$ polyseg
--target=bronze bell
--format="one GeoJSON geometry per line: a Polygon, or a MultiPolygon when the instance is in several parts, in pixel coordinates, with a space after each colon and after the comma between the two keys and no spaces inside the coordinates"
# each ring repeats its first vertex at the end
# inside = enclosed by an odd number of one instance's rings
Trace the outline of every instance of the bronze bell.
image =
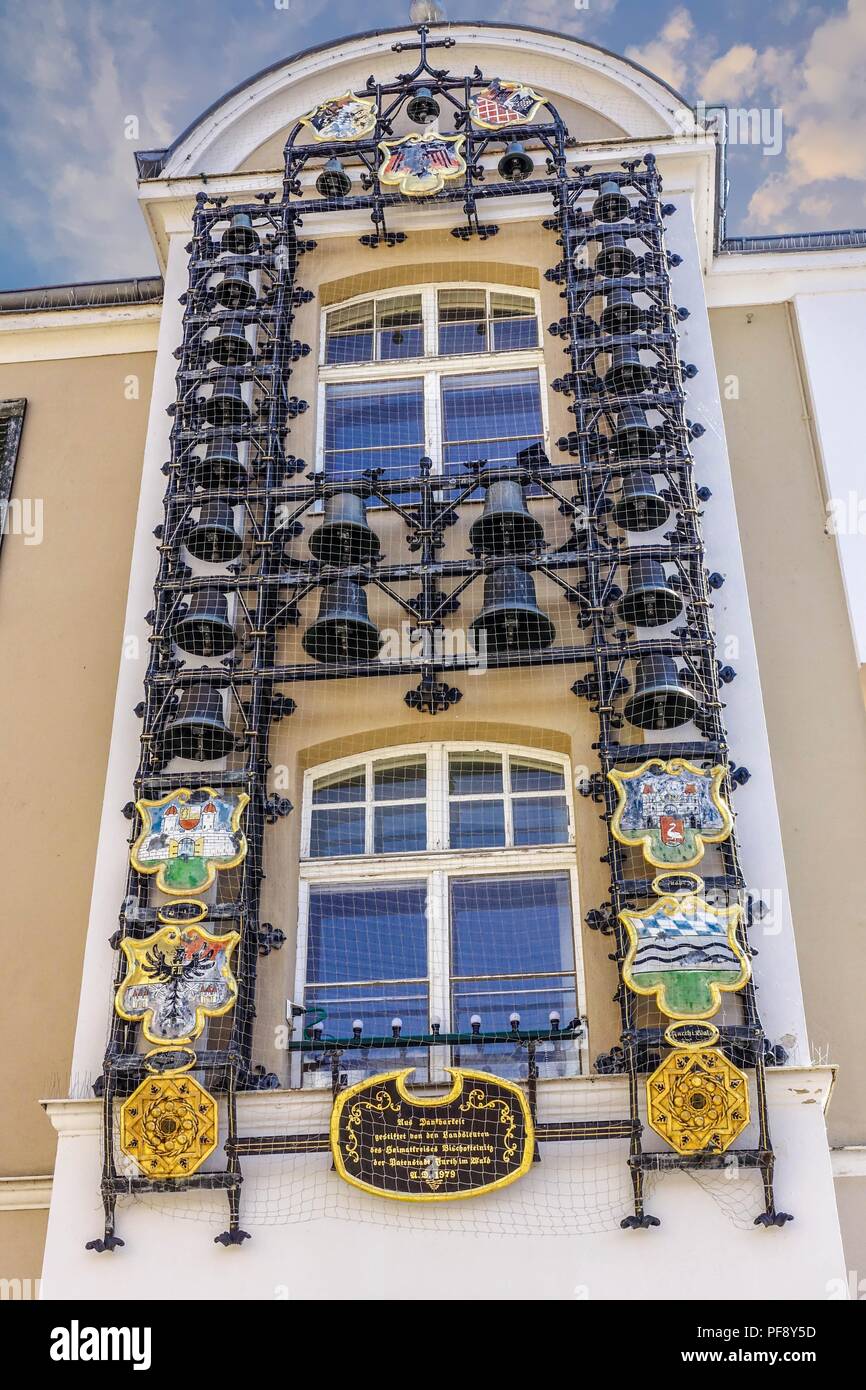
{"type": "Polygon", "coordinates": [[[535,163],[520,141],[511,141],[498,162],[498,173],[505,180],[516,183],[524,182],[532,173],[535,163]]]}
{"type": "Polygon", "coordinates": [[[600,187],[599,193],[592,205],[592,214],[596,219],[606,222],[619,222],[628,217],[630,209],[630,203],[628,198],[621,190],[619,183],[614,180],[605,180],[600,187]]]}
{"type": "Polygon", "coordinates": [[[324,505],[324,517],[322,523],[312,535],[309,542],[310,551],[321,564],[343,566],[369,563],[379,550],[379,540],[368,524],[366,517],[366,506],[363,496],[350,492],[328,495],[324,505]]]}
{"type": "Polygon", "coordinates": [[[198,559],[209,563],[220,564],[237,558],[243,547],[243,537],[236,528],[232,506],[223,501],[213,501],[202,506],[198,519],[191,524],[185,536],[185,547],[198,559]]]}
{"type": "Polygon", "coordinates": [[[634,303],[633,295],[628,289],[614,288],[606,296],[605,307],[601,314],[600,325],[603,331],[610,334],[632,334],[641,330],[645,323],[646,311],[634,303]]]}
{"type": "Polygon", "coordinates": [[[528,510],[522,485],[516,481],[495,481],[488,485],[482,514],[470,527],[470,541],[474,550],[494,555],[503,555],[525,553],[538,548],[544,543],[544,529],[528,510]]]}
{"type": "Polygon", "coordinates": [[[236,635],[227,615],[227,598],[224,592],[214,587],[194,589],[189,604],[183,607],[178,618],[173,622],[171,634],[174,642],[183,650],[202,657],[224,656],[236,646],[236,635]]]}
{"type": "Polygon", "coordinates": [[[374,660],[378,653],[380,644],[379,632],[369,618],[365,591],[357,582],[347,579],[341,579],[321,586],[318,618],[306,631],[302,640],[303,650],[316,661],[331,663],[347,663],[374,660]]]}
{"type": "Polygon", "coordinates": [[[596,273],[608,278],[619,278],[633,273],[637,266],[637,257],[628,245],[623,236],[613,233],[599,235],[595,239],[600,248],[594,266],[596,273]]]}
{"type": "Polygon", "coordinates": [[[651,473],[641,469],[634,469],[623,476],[620,493],[612,508],[612,516],[617,525],[625,530],[636,532],[652,531],[663,525],[669,514],[669,506],[666,500],[659,496],[651,473]]]}
{"type": "Polygon", "coordinates": [[[189,479],[193,486],[208,489],[233,489],[241,486],[249,475],[249,467],[238,460],[238,444],[224,436],[209,440],[205,457],[195,454],[188,455],[187,463],[189,479]]]}
{"type": "Polygon", "coordinates": [[[220,306],[233,310],[242,310],[247,308],[257,300],[257,293],[242,262],[238,264],[232,259],[227,258],[224,262],[220,261],[217,268],[224,273],[222,279],[211,287],[215,302],[220,306]]]}
{"type": "Polygon", "coordinates": [[[254,355],[254,349],[246,335],[244,322],[239,320],[231,320],[220,325],[219,333],[214,337],[203,341],[203,345],[208,356],[222,366],[233,367],[246,365],[254,355]]]}
{"type": "Polygon", "coordinates": [[[477,633],[485,635],[489,649],[494,652],[523,652],[548,647],[555,638],[555,627],[551,620],[537,605],[534,583],[531,575],[524,569],[514,564],[505,564],[490,573],[485,580],[483,608],[470,625],[477,633]]]}
{"type": "Polygon", "coordinates": [[[346,197],[351,189],[351,178],[346,172],[341,160],[335,157],[326,162],[318,176],[315,183],[316,188],[322,198],[339,199],[346,197]]]}
{"type": "Polygon", "coordinates": [[[219,376],[214,383],[212,393],[206,397],[203,393],[203,386],[199,386],[198,399],[204,408],[204,418],[212,425],[217,428],[239,427],[248,425],[251,419],[251,410],[243,397],[240,379],[234,377],[219,376]]]}
{"type": "Polygon", "coordinates": [[[628,564],[628,590],[616,603],[617,615],[625,622],[634,626],[649,627],[660,626],[672,621],[682,612],[683,604],[681,596],[671,585],[663,566],[659,561],[646,557],[638,557],[628,564]]]}
{"type": "Polygon", "coordinates": [[[159,737],[160,747],[163,757],[167,760],[177,757],[201,761],[213,761],[224,756],[235,747],[235,740],[225,721],[222,694],[217,686],[202,682],[182,687],[174,711],[167,721],[159,737]]]}
{"type": "Polygon", "coordinates": [[[643,362],[637,349],[632,347],[615,348],[611,355],[611,363],[602,380],[606,391],[623,395],[636,394],[647,390],[652,385],[652,370],[643,362]]]}
{"type": "Polygon", "coordinates": [[[230,227],[221,235],[220,248],[222,252],[227,252],[242,256],[257,254],[260,249],[260,237],[253,225],[252,218],[249,213],[239,212],[232,215],[230,227]]]}
{"type": "Polygon", "coordinates": [[[650,458],[655,451],[658,443],[656,430],[647,423],[645,411],[641,407],[628,405],[622,407],[617,413],[617,421],[613,436],[614,445],[619,459],[633,458],[650,458]]]}
{"type": "Polygon", "coordinates": [[[692,720],[701,707],[694,691],[685,684],[673,658],[659,655],[650,655],[637,662],[634,693],[624,706],[624,714],[628,722],[641,729],[652,730],[675,728],[692,720]]]}

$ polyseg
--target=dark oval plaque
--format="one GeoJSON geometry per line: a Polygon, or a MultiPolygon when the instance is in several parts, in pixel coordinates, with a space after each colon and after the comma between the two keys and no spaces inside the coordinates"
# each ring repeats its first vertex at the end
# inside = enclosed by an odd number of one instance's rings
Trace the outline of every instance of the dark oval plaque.
{"type": "Polygon", "coordinates": [[[205,919],[208,914],[208,905],[195,899],[180,899],[159,905],[157,912],[157,919],[164,924],[182,924],[187,925],[199,922],[205,919]]]}
{"type": "Polygon", "coordinates": [[[703,886],[703,881],[696,875],[688,873],[666,873],[656,877],[652,883],[653,890],[661,895],[668,895],[693,894],[700,891],[703,886]]]}
{"type": "Polygon", "coordinates": [[[666,1029],[664,1034],[665,1040],[673,1046],[683,1048],[711,1046],[717,1042],[719,1037],[719,1029],[714,1025],[706,1022],[685,1020],[671,1023],[666,1029]]]}
{"type": "Polygon", "coordinates": [[[518,1086],[484,1073],[448,1068],[453,1084],[447,1095],[428,1097],[406,1091],[406,1079],[414,1073],[412,1068],[372,1077],[338,1094],[331,1118],[331,1147],[337,1173],[351,1184],[373,1194],[405,1201],[444,1201],[473,1196],[511,1183],[528,1171],[534,1152],[534,1130],[527,1100],[518,1086]]]}

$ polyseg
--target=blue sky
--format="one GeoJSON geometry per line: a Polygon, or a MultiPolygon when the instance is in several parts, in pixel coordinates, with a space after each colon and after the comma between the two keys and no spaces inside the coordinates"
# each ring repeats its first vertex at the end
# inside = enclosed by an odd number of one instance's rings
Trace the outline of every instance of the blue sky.
{"type": "MultiPolygon", "coordinates": [[[[406,21],[409,0],[378,0],[369,7],[338,0],[267,0],[32,0],[28,6],[0,0],[0,237],[0,288],[155,273],[153,254],[134,198],[134,149],[166,146],[205,106],[261,68],[303,48],[365,28],[398,26],[406,21]],[[137,116],[139,139],[125,139],[125,120],[137,116]]],[[[585,10],[568,0],[447,0],[448,18],[512,21],[574,34],[634,58],[679,88],[690,101],[781,110],[780,152],[766,156],[760,147],[741,145],[730,150],[729,234],[866,227],[866,0],[730,0],[714,5],[704,0],[589,0],[585,10]]]]}

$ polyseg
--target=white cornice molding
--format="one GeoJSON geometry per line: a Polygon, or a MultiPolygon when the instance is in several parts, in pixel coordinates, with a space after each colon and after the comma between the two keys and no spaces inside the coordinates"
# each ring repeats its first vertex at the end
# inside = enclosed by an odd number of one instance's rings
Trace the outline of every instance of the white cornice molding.
{"type": "MultiPolygon", "coordinates": [[[[331,1107],[330,1090],[280,1090],[244,1093],[238,1096],[239,1127],[246,1133],[309,1132],[317,1123],[325,1131],[331,1107]]],[[[628,1113],[628,1077],[619,1075],[590,1075],[576,1078],[543,1080],[539,1082],[539,1116],[542,1121],[581,1117],[584,1111],[595,1119],[603,1114],[624,1119],[628,1113]]],[[[812,1106],[818,1103],[825,1112],[835,1083],[836,1069],[832,1064],[822,1066],[769,1068],[766,1073],[768,1096],[772,1105],[812,1106]]],[[[96,1098],[82,1099],[42,1099],[40,1103],[58,1134],[64,1138],[95,1137],[101,1134],[102,1102],[96,1098]]]]}
{"type": "MultiPolygon", "coordinates": [[[[684,193],[692,198],[704,272],[712,263],[714,239],[715,173],[716,147],[712,136],[700,133],[690,137],[673,136],[587,143],[569,151],[569,163],[616,167],[624,160],[654,153],[664,180],[665,197],[684,193]]],[[[196,195],[202,191],[237,202],[252,200],[259,192],[281,192],[282,171],[275,170],[253,173],[219,173],[203,177],[168,176],[139,185],[139,200],[163,274],[166,266],[169,241],[173,234],[190,235],[196,195]]],[[[398,203],[388,209],[389,228],[396,231],[430,230],[451,227],[461,220],[459,202],[426,202],[420,199],[398,203]]],[[[319,241],[329,237],[366,234],[370,230],[369,211],[361,209],[338,214],[332,210],[326,218],[308,217],[303,234],[319,241]]],[[[552,205],[545,196],[525,194],[495,199],[496,223],[518,222],[551,215],[552,205]]],[[[304,176],[312,191],[316,170],[304,176]]],[[[497,162],[492,157],[482,162],[492,170],[497,162]]]]}
{"type": "Polygon", "coordinates": [[[62,308],[26,313],[0,313],[0,364],[6,364],[146,352],[155,352],[162,307],[158,302],[145,305],[72,309],[62,308]]]}
{"type": "Polygon", "coordinates": [[[49,1208],[53,1183],[53,1174],[0,1178],[0,1212],[40,1210],[49,1208]]]}
{"type": "Polygon", "coordinates": [[[841,248],[810,251],[786,251],[751,254],[723,254],[715,257],[705,283],[708,309],[776,304],[790,301],[795,295],[866,291],[866,248],[841,248]]]}

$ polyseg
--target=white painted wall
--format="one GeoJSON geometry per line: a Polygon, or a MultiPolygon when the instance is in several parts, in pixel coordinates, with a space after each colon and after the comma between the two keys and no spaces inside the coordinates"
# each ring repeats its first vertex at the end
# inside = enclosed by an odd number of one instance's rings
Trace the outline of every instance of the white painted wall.
{"type": "MultiPolygon", "coordinates": [[[[757,1207],[757,1176],[732,1169],[707,1184],[683,1173],[665,1176],[651,1188],[647,1207],[662,1223],[651,1231],[622,1231],[617,1224],[629,1186],[620,1144],[600,1162],[598,1144],[546,1144],[541,1162],[510,1188],[486,1196],[424,1209],[359,1193],[330,1171],[330,1156],[245,1159],[242,1225],[253,1239],[231,1249],[213,1243],[228,1222],[225,1197],[211,1193],[165,1196],[121,1203],[118,1229],[127,1245],[110,1255],[86,1252],[85,1243],[101,1232],[99,1104],[53,1102],[50,1115],[59,1131],[58,1158],[42,1290],[44,1298],[262,1300],[369,1299],[428,1300],[692,1300],[698,1290],[707,1303],[728,1298],[771,1300],[839,1298],[846,1285],[823,1112],[831,1080],[829,1069],[789,1069],[770,1074],[769,1091],[777,1161],[779,1207],[796,1215],[784,1229],[759,1229],[751,1223],[757,1207]]],[[[240,1122],[244,1133],[270,1133],[323,1124],[326,1102],[314,1119],[309,1102],[285,1092],[241,1099],[240,1122]]],[[[586,1078],[569,1088],[568,1111],[576,1117],[626,1113],[625,1079],[586,1078]]],[[[540,1083],[540,1118],[553,1118],[566,1104],[555,1083],[540,1083]]]]}

